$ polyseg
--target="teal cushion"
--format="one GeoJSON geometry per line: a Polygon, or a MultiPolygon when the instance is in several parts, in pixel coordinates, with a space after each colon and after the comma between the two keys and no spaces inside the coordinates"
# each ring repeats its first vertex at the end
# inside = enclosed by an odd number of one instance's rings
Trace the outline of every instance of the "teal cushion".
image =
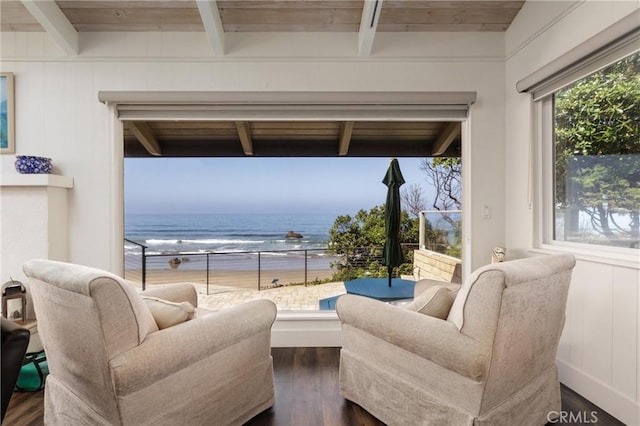
{"type": "Polygon", "coordinates": [[[28,361],[22,366],[16,383],[16,390],[21,391],[36,391],[42,389],[49,371],[48,366],[44,352],[41,352],[35,355],[30,355],[27,357],[28,361]]]}

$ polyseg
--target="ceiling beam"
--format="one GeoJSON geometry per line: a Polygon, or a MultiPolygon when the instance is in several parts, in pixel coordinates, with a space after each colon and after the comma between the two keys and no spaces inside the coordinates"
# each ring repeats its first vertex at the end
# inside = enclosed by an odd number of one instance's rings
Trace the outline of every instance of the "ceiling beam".
{"type": "Polygon", "coordinates": [[[349,121],[347,122],[342,122],[340,126],[339,154],[341,156],[346,156],[348,153],[351,140],[351,137],[354,125],[354,121],[349,121]]]}
{"type": "Polygon", "coordinates": [[[251,130],[250,123],[245,121],[239,121],[235,123],[238,134],[244,153],[248,156],[252,156],[254,152],[253,151],[253,145],[251,135],[251,130]]]}
{"type": "Polygon", "coordinates": [[[434,144],[432,150],[432,156],[438,156],[444,154],[454,140],[460,135],[461,131],[461,126],[460,122],[449,122],[444,128],[442,132],[434,144]]]}
{"type": "Polygon", "coordinates": [[[63,50],[69,55],[77,56],[79,52],[79,34],[58,6],[54,1],[21,0],[23,5],[63,50]]]}
{"type": "Polygon", "coordinates": [[[216,0],[197,0],[197,5],[206,33],[208,39],[215,56],[225,56],[225,37],[224,30],[216,0]]]}
{"type": "Polygon", "coordinates": [[[373,43],[376,32],[382,6],[383,0],[365,0],[362,13],[358,37],[359,56],[370,56],[372,52],[373,43]]]}
{"type": "Polygon", "coordinates": [[[140,122],[128,121],[128,127],[141,144],[146,149],[148,153],[154,156],[162,156],[162,150],[152,130],[146,122],[140,122]]]}

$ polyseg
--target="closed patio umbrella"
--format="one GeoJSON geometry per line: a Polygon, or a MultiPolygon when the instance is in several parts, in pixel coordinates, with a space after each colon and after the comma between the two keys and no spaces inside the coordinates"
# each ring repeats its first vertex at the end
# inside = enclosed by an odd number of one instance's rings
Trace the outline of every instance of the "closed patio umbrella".
{"type": "Polygon", "coordinates": [[[388,277],[388,285],[391,286],[392,281],[392,271],[394,267],[401,265],[404,261],[399,235],[401,215],[400,186],[405,183],[401,172],[399,166],[398,160],[394,158],[391,161],[386,174],[382,182],[388,187],[385,209],[385,232],[386,238],[383,250],[383,264],[387,265],[388,277]]]}

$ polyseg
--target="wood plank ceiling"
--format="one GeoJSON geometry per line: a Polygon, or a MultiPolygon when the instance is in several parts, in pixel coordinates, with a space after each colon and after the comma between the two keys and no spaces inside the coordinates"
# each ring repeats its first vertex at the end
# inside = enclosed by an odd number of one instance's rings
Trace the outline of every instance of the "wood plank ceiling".
{"type": "MultiPolygon", "coordinates": [[[[252,31],[271,32],[315,32],[319,31],[338,32],[358,32],[366,3],[380,3],[380,14],[377,31],[381,32],[432,31],[505,31],[523,4],[525,0],[430,0],[268,0],[217,0],[217,10],[225,32],[248,32],[252,31]]],[[[91,31],[204,31],[205,27],[196,0],[136,0],[132,1],[56,0],[55,3],[75,29],[80,32],[91,31]]],[[[0,31],[46,31],[43,27],[25,6],[30,1],[12,0],[1,0],[0,5],[0,31]]]]}
{"type": "MultiPolygon", "coordinates": [[[[214,55],[224,55],[224,34],[234,32],[346,32],[359,33],[359,52],[361,56],[370,56],[375,34],[382,32],[410,32],[505,31],[523,5],[524,0],[298,0],[220,0],[216,1],[168,0],[100,1],[60,0],[44,2],[29,0],[0,0],[0,31],[20,32],[49,32],[69,55],[78,55],[78,39],[83,32],[158,31],[193,31],[206,33],[214,55]]],[[[187,121],[128,121],[124,126],[125,156],[239,156],[246,155],[269,156],[400,156],[404,155],[421,156],[460,155],[460,124],[444,122],[388,121],[372,122],[298,121],[263,122],[187,121]]]]}
{"type": "Polygon", "coordinates": [[[460,156],[460,123],[437,122],[379,121],[347,122],[325,121],[244,121],[240,122],[220,121],[165,121],[145,122],[125,121],[125,156],[130,157],[160,156],[179,157],[219,156],[224,157],[249,156],[276,157],[315,157],[348,156],[362,157],[415,156],[423,157],[436,156],[460,156]]]}

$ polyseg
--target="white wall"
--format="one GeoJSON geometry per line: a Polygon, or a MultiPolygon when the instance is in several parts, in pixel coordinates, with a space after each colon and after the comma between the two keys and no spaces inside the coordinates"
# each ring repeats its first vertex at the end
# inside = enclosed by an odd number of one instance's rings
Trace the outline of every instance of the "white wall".
{"type": "MultiPolygon", "coordinates": [[[[68,58],[45,33],[1,33],[2,70],[16,73],[17,153],[52,156],[57,173],[74,177],[74,188],[69,191],[69,260],[109,270],[120,241],[112,235],[122,208],[118,203],[118,161],[113,162],[112,123],[108,108],[97,101],[98,90],[188,90],[329,91],[470,90],[478,92],[478,101],[473,107],[468,129],[471,140],[464,166],[470,186],[465,211],[470,214],[471,232],[466,238],[472,249],[472,269],[488,262],[491,247],[505,244],[511,255],[526,256],[533,247],[533,212],[529,204],[529,153],[530,103],[527,96],[515,92],[515,82],[637,8],[638,1],[547,2],[528,1],[507,34],[378,34],[371,59],[358,57],[356,37],[348,34],[227,34],[227,57],[212,58],[203,33],[82,33],[80,56],[68,58]],[[491,219],[479,219],[482,205],[491,207],[491,219]]],[[[640,375],[639,268],[620,266],[598,258],[578,261],[571,290],[567,320],[559,355],[562,381],[629,424],[637,424],[640,375]]],[[[13,156],[0,157],[0,174],[13,174],[13,156]]],[[[3,269],[0,279],[6,282],[9,273],[3,269]]]]}
{"type": "MultiPolygon", "coordinates": [[[[66,57],[45,33],[1,33],[2,70],[14,72],[16,85],[17,154],[45,155],[53,158],[54,172],[74,177],[75,187],[70,193],[69,212],[70,233],[69,256],[71,261],[107,269],[112,268],[120,239],[111,236],[123,206],[117,203],[119,165],[113,161],[112,124],[108,107],[98,102],[98,91],[108,90],[303,91],[478,91],[478,102],[473,106],[468,128],[471,140],[465,165],[471,186],[468,191],[470,203],[464,209],[471,214],[472,232],[466,236],[472,247],[472,269],[488,262],[491,247],[504,244],[503,213],[504,129],[501,124],[504,116],[504,33],[475,34],[469,33],[408,35],[404,34],[378,35],[372,59],[357,56],[356,36],[352,34],[229,34],[227,38],[227,56],[212,59],[205,35],[200,33],[81,33],[79,57],[66,57]],[[491,219],[480,219],[481,203],[492,207],[491,219]]],[[[13,156],[0,157],[0,173],[13,173],[13,156]]]]}
{"type": "MultiPolygon", "coordinates": [[[[561,381],[631,426],[640,424],[640,314],[640,259],[625,262],[596,255],[590,257],[578,255],[579,260],[575,269],[568,302],[567,319],[558,354],[561,381]]],[[[528,95],[517,93],[515,87],[517,81],[639,8],[639,1],[612,1],[548,2],[528,1],[508,31],[506,41],[506,164],[505,187],[506,227],[506,245],[509,251],[520,256],[530,255],[534,245],[534,206],[529,203],[530,176],[529,171],[529,139],[531,124],[531,102],[528,95]]]]}

